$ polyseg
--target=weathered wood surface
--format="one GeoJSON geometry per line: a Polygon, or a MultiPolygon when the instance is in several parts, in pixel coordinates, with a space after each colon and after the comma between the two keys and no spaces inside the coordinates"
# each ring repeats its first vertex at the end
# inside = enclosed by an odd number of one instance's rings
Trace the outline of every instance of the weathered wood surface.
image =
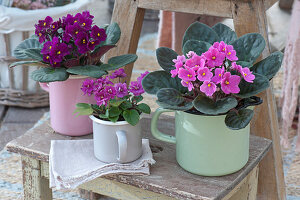
{"type": "MultiPolygon", "coordinates": [[[[185,171],[177,164],[175,156],[175,145],[162,142],[152,138],[150,134],[150,118],[148,117],[142,120],[143,134],[145,138],[150,138],[150,142],[154,158],[158,162],[151,167],[151,176],[131,176],[117,175],[104,177],[106,179],[116,181],[122,183],[174,198],[185,199],[220,199],[224,197],[244,179],[248,174],[260,161],[271,146],[270,140],[254,136],[251,136],[250,141],[250,156],[249,161],[243,169],[231,175],[220,177],[206,177],[194,175],[185,171]]],[[[27,156],[41,161],[48,162],[49,153],[51,140],[81,139],[86,138],[91,138],[91,135],[83,137],[70,137],[57,134],[49,127],[49,122],[45,122],[44,124],[29,131],[22,136],[7,144],[7,149],[12,152],[19,153],[24,156],[27,156]]],[[[174,118],[166,117],[159,121],[159,128],[169,132],[169,134],[174,134],[174,118]]]]}
{"type": "MultiPolygon", "coordinates": [[[[280,145],[279,140],[279,131],[276,107],[271,84],[271,87],[260,95],[264,102],[262,105],[256,107],[254,117],[251,123],[251,132],[258,136],[270,139],[272,140],[272,148],[266,157],[260,164],[260,170],[258,188],[258,199],[268,200],[271,199],[273,200],[286,199],[285,192],[285,186],[280,145]]],[[[262,0],[249,0],[251,1],[232,0],[232,10],[235,30],[239,36],[251,32],[258,32],[262,34],[266,41],[266,47],[262,54],[262,58],[268,57],[270,50],[268,39],[267,20],[265,12],[264,1],[262,0]]]]}
{"type": "Polygon", "coordinates": [[[24,198],[25,200],[29,199],[36,200],[52,200],[52,191],[49,187],[49,182],[46,178],[42,176],[41,161],[27,157],[22,156],[22,164],[23,178],[24,198]]]}

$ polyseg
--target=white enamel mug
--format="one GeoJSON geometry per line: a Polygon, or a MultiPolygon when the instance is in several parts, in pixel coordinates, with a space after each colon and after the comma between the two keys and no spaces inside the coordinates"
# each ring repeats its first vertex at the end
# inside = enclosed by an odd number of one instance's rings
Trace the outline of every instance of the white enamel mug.
{"type": "Polygon", "coordinates": [[[97,118],[90,114],[90,118],[93,122],[93,131],[94,151],[95,157],[99,160],[106,163],[126,163],[134,161],[138,159],[142,154],[142,144],[141,127],[140,122],[135,126],[130,125],[127,121],[120,121],[115,123],[108,121],[101,120],[97,118]]]}

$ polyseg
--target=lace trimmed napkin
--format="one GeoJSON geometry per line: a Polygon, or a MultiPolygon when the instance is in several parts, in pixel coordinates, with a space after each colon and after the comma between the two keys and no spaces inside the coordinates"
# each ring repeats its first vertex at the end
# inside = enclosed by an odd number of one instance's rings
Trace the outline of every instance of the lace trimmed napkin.
{"type": "Polygon", "coordinates": [[[141,175],[150,175],[150,168],[149,164],[153,164],[156,162],[153,158],[148,139],[143,139],[142,143],[143,155],[137,160],[133,162],[124,164],[114,163],[105,163],[96,159],[94,155],[93,144],[93,140],[52,140],[51,144],[49,160],[50,187],[58,189],[73,189],[82,184],[101,176],[112,174],[141,175]]]}

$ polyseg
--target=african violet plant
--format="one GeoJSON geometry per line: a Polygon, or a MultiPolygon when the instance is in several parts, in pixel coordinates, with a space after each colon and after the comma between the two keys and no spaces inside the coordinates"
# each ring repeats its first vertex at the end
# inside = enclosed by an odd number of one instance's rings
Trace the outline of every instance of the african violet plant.
{"type": "Polygon", "coordinates": [[[238,38],[235,32],[228,27],[220,23],[211,28],[198,22],[194,22],[186,31],[183,38],[182,47],[183,55],[179,55],[171,49],[165,47],[161,47],[156,50],[157,60],[163,70],[149,73],[143,80],[142,84],[144,89],[148,93],[157,95],[159,106],[168,109],[184,111],[194,114],[215,115],[226,115],[225,119],[225,123],[228,128],[235,130],[245,128],[249,123],[253,116],[253,110],[246,107],[262,104],[262,100],[256,95],[269,87],[269,81],[277,72],[280,68],[283,56],[281,52],[275,52],[259,62],[255,62],[265,48],[265,42],[263,37],[257,33],[249,33],[238,38]]]}
{"type": "Polygon", "coordinates": [[[74,112],[79,114],[77,115],[93,115],[99,119],[106,120],[114,122],[121,121],[126,121],[130,124],[134,126],[139,122],[140,116],[143,113],[150,114],[151,110],[149,106],[144,103],[140,103],[143,99],[142,94],[145,92],[141,84],[142,80],[149,72],[144,72],[141,76],[137,78],[137,81],[132,81],[128,88],[126,83],[122,83],[120,79],[126,77],[125,71],[121,67],[121,69],[114,71],[111,76],[102,77],[96,80],[91,79],[87,79],[83,82],[81,90],[83,91],[84,95],[94,95],[94,100],[95,98],[97,104],[78,103],[74,112]],[[117,82],[115,84],[111,81],[117,82]],[[116,81],[117,78],[120,81],[116,81]]]}
{"type": "Polygon", "coordinates": [[[36,81],[43,82],[63,81],[68,79],[69,75],[82,75],[97,78],[109,73],[106,71],[114,70],[133,62],[137,59],[137,55],[129,54],[123,55],[110,58],[107,64],[102,63],[100,59],[107,51],[115,47],[120,37],[121,32],[117,23],[113,23],[107,26],[101,28],[93,24],[93,17],[87,10],[81,13],[78,13],[74,16],[69,14],[56,22],[49,16],[44,19],[39,21],[35,26],[35,36],[25,40],[16,47],[14,51],[14,56],[18,59],[23,60],[11,64],[10,66],[23,65],[35,65],[43,67],[31,73],[31,78],[36,81]]]}

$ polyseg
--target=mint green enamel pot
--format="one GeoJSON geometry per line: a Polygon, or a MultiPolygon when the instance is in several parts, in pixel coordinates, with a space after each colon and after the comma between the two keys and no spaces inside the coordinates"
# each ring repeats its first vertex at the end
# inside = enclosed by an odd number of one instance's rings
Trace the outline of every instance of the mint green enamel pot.
{"type": "Polygon", "coordinates": [[[154,137],[165,142],[176,143],[176,159],[180,166],[187,171],[196,174],[206,176],[220,176],[233,173],[241,169],[247,163],[249,156],[249,135],[250,129],[249,124],[246,128],[239,130],[232,130],[226,127],[224,120],[227,115],[209,116],[192,114],[181,111],[175,111],[175,136],[171,136],[160,132],[157,128],[157,122],[160,115],[164,112],[174,112],[173,110],[158,108],[154,114],[151,123],[151,132],[154,137]]]}

